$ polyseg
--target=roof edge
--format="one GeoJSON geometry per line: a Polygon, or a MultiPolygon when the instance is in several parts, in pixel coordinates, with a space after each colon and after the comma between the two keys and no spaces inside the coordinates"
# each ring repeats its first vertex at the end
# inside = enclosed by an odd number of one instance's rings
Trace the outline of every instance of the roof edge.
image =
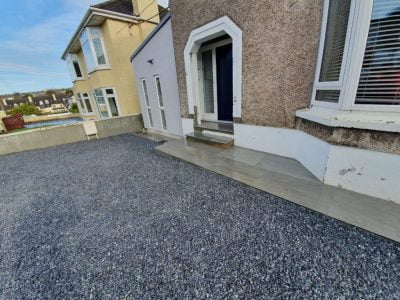
{"type": "Polygon", "coordinates": [[[139,22],[144,21],[146,21],[141,18],[137,17],[133,15],[129,15],[121,13],[105,10],[94,7],[90,7],[87,11],[75,32],[74,33],[68,44],[61,57],[62,60],[65,60],[68,53],[73,43],[74,43],[81,33],[83,29],[89,21],[91,17],[95,14],[102,15],[106,17],[115,18],[125,19],[125,21],[139,22]]]}
{"type": "Polygon", "coordinates": [[[141,44],[133,53],[130,58],[130,62],[134,61],[133,60],[141,51],[150,41],[156,34],[167,22],[171,18],[171,14],[169,11],[165,16],[160,22],[153,30],[148,36],[141,44]]]}

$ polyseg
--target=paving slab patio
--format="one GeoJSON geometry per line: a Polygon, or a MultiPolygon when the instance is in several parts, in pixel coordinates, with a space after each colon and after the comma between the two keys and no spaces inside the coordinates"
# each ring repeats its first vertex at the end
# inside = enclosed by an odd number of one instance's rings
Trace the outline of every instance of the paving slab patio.
{"type": "Polygon", "coordinates": [[[394,240],[400,243],[400,205],[393,202],[372,197],[324,184],[311,174],[308,170],[295,160],[235,146],[227,150],[221,149],[198,143],[189,143],[183,139],[178,140],[172,140],[155,148],[160,153],[167,154],[186,161],[249,185],[264,191],[291,201],[329,216],[364,229],[394,240]]]}
{"type": "MultiPolygon", "coordinates": [[[[226,299],[245,298],[249,299],[318,298],[400,298],[400,244],[344,223],[237,181],[174,158],[156,153],[154,148],[161,144],[133,135],[122,135],[116,137],[61,146],[0,157],[0,299],[226,299]]],[[[304,180],[312,183],[312,176],[298,174],[304,180]]],[[[255,156],[251,164],[259,164],[255,156]]]]}

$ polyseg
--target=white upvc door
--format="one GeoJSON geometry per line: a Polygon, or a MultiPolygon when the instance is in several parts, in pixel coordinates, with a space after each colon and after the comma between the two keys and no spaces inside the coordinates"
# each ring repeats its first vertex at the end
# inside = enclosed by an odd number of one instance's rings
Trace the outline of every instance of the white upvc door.
{"type": "Polygon", "coordinates": [[[216,51],[216,47],[211,49],[202,51],[199,56],[200,68],[199,66],[200,94],[201,98],[200,105],[201,115],[202,115],[201,119],[207,121],[218,121],[217,89],[216,51]]]}

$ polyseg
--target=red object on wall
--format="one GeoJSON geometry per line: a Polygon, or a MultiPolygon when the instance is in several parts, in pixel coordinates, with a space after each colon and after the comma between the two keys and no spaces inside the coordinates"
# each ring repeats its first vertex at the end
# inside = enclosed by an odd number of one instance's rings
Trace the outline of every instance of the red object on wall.
{"type": "Polygon", "coordinates": [[[21,114],[17,114],[15,115],[10,116],[3,118],[2,119],[2,120],[7,131],[11,131],[16,129],[20,129],[25,127],[25,123],[22,115],[21,114]]]}

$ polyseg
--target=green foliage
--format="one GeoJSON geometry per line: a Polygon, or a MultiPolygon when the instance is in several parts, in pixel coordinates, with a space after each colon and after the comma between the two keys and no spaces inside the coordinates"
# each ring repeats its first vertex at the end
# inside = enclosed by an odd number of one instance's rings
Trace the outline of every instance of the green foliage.
{"type": "Polygon", "coordinates": [[[68,110],[72,113],[79,113],[79,111],[77,103],[72,103],[71,108],[68,110]]]}
{"type": "Polygon", "coordinates": [[[12,115],[18,114],[27,115],[41,115],[40,110],[37,109],[35,105],[28,103],[24,104],[22,104],[8,111],[7,110],[7,114],[12,115]]]}

